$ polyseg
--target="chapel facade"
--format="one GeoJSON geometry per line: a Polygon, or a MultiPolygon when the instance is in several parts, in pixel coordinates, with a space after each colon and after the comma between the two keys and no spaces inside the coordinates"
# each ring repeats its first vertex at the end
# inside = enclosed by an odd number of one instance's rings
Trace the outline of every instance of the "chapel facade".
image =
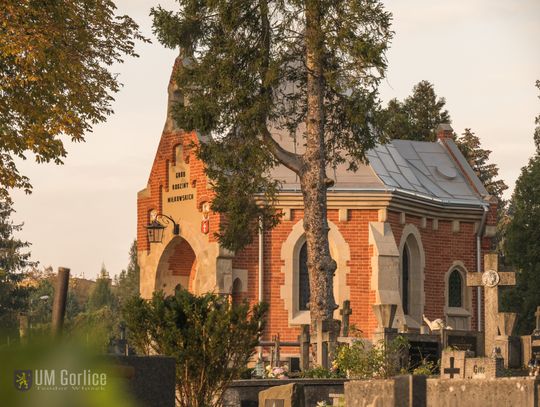
{"type": "MultiPolygon", "coordinates": [[[[482,270],[483,255],[490,247],[495,232],[497,200],[490,196],[454,143],[450,126],[440,126],[437,142],[394,140],[368,151],[369,164],[360,166],[357,172],[348,172],[345,166],[328,169],[328,176],[336,182],[328,191],[328,218],[331,255],[338,265],[333,284],[336,303],[341,306],[348,299],[352,310],[350,320],[369,340],[378,326],[372,304],[398,304],[394,326],[399,329],[406,325],[409,330],[419,330],[424,314],[428,319],[442,318],[455,329],[477,329],[482,327],[476,289],[466,286],[466,273],[482,270]]],[[[235,254],[221,247],[214,235],[225,218],[209,210],[213,194],[202,163],[195,156],[192,145],[206,141],[199,134],[178,129],[168,115],[146,186],[137,196],[137,236],[141,297],[150,298],[157,289],[171,294],[178,284],[197,294],[212,292],[231,296],[231,301],[268,302],[269,310],[264,341],[279,333],[282,341],[295,341],[300,332],[300,325],[309,324],[309,283],[307,275],[302,196],[296,175],[284,167],[277,167],[272,174],[283,183],[276,205],[283,215],[280,224],[272,230],[262,231],[249,246],[235,254]],[[179,225],[177,235],[171,225],[165,228],[162,243],[149,243],[146,227],[156,214],[166,214],[179,225]]],[[[172,82],[169,86],[169,105],[181,96],[172,82]]],[[[288,149],[294,141],[278,135],[288,149]]],[[[334,318],[342,319],[337,309],[334,318]]]]}

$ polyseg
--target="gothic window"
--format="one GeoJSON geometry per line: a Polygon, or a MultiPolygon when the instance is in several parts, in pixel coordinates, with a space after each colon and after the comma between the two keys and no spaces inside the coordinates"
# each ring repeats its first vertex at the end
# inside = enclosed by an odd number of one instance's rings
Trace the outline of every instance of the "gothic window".
{"type": "Polygon", "coordinates": [[[402,260],[402,279],[401,283],[402,297],[402,305],[404,314],[409,314],[409,277],[410,267],[409,250],[407,244],[405,244],[403,249],[402,260]]]}
{"type": "Polygon", "coordinates": [[[300,250],[299,257],[299,275],[298,286],[299,310],[308,310],[308,305],[310,298],[310,294],[309,277],[307,263],[307,243],[304,243],[300,250]]]}
{"type": "Polygon", "coordinates": [[[455,268],[451,273],[449,277],[448,284],[448,307],[462,307],[463,305],[462,284],[462,280],[461,273],[455,268]]]}

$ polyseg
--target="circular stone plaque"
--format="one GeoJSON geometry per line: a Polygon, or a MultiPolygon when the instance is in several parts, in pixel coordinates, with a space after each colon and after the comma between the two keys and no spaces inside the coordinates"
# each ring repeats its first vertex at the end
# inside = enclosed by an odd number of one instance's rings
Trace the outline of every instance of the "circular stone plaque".
{"type": "Polygon", "coordinates": [[[500,278],[500,277],[496,270],[488,270],[483,273],[482,278],[482,284],[488,287],[494,287],[499,284],[500,278]]]}

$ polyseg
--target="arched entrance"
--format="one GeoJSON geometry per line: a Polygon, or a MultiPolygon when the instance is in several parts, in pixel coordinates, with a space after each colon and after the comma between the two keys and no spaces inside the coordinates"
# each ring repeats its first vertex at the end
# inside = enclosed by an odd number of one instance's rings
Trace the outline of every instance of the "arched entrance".
{"type": "Polygon", "coordinates": [[[197,268],[197,259],[194,251],[190,244],[183,238],[179,236],[171,240],[163,252],[158,265],[156,276],[156,281],[155,290],[161,290],[168,295],[174,293],[175,286],[179,285],[191,291],[197,268]]]}

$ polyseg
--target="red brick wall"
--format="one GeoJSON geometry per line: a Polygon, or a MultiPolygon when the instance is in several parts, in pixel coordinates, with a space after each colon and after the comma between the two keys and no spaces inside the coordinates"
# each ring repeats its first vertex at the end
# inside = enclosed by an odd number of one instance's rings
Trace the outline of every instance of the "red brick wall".
{"type": "Polygon", "coordinates": [[[196,269],[196,260],[195,255],[191,247],[187,241],[183,240],[174,247],[172,252],[168,260],[168,267],[169,271],[172,275],[181,276],[190,276],[192,272],[196,269]]]}
{"type": "MultiPolygon", "coordinates": [[[[169,186],[168,179],[168,162],[175,164],[175,147],[182,143],[184,159],[190,166],[190,184],[196,188],[196,204],[199,209],[203,202],[209,202],[212,198],[213,192],[207,188],[207,181],[204,171],[204,164],[200,161],[196,159],[192,146],[193,143],[198,143],[198,138],[194,132],[181,132],[164,133],[161,137],[157,150],[148,181],[148,188],[149,196],[138,198],[137,205],[137,238],[138,250],[150,250],[147,235],[146,226],[149,222],[149,214],[154,209],[161,213],[162,211],[162,190],[167,191],[169,186]]],[[[210,241],[215,241],[214,232],[218,231],[221,220],[221,216],[212,212],[210,215],[210,229],[208,235],[210,241]]]]}
{"type": "MultiPolygon", "coordinates": [[[[476,271],[476,239],[473,222],[461,222],[460,231],[454,234],[450,221],[439,220],[438,230],[432,230],[432,220],[428,219],[426,228],[421,227],[419,217],[407,215],[406,223],[413,223],[420,232],[425,253],[425,313],[430,319],[444,317],[444,275],[456,259],[462,261],[469,271],[476,271]]],[[[375,300],[375,293],[370,289],[372,248],[368,243],[368,222],[378,221],[377,210],[349,210],[349,221],[338,222],[338,211],[331,208],[328,212],[329,219],[336,224],[350,248],[349,273],[346,280],[350,290],[351,305],[353,312],[349,320],[369,338],[377,325],[371,307],[375,300]]],[[[175,145],[183,144],[184,159],[189,160],[190,170],[190,181],[197,189],[197,207],[201,207],[202,203],[211,200],[212,192],[207,186],[203,163],[197,160],[190,146],[197,141],[195,133],[178,132],[162,134],[149,179],[149,197],[138,198],[138,227],[137,234],[139,250],[149,249],[145,227],[149,220],[149,213],[153,208],[161,212],[161,197],[163,188],[168,188],[168,171],[167,162],[175,162],[175,145]]],[[[285,277],[282,272],[281,245],[287,238],[295,224],[302,219],[303,211],[292,209],[290,221],[283,221],[272,231],[264,233],[264,300],[270,304],[271,311],[268,317],[264,340],[279,332],[282,340],[295,340],[299,332],[299,327],[289,327],[288,314],[280,294],[285,277]]],[[[232,299],[239,302],[245,296],[253,303],[258,302],[258,237],[254,242],[237,254],[233,261],[233,268],[248,269],[248,282],[247,293],[237,294],[232,299]]],[[[390,211],[388,217],[398,246],[403,228],[399,221],[399,213],[390,211]]],[[[215,241],[213,234],[220,229],[221,216],[211,213],[210,219],[209,241],[215,241]]],[[[171,261],[169,267],[176,274],[193,276],[192,269],[187,270],[181,261],[171,261]]],[[[487,219],[487,224],[496,224],[496,202],[490,208],[487,219]]],[[[473,290],[472,328],[476,329],[476,290],[473,290]]],[[[486,238],[481,241],[483,250],[489,249],[491,239],[486,238]]]]}
{"type": "MultiPolygon", "coordinates": [[[[453,263],[458,260],[463,262],[468,271],[476,271],[476,238],[474,222],[460,222],[460,232],[452,232],[452,221],[439,220],[438,229],[433,231],[432,220],[428,218],[426,228],[421,228],[421,217],[407,215],[406,222],[415,225],[420,232],[425,255],[425,315],[431,319],[444,317],[445,285],[445,275],[453,263]]],[[[353,312],[349,320],[367,337],[371,337],[378,324],[370,306],[375,302],[375,292],[370,290],[372,246],[368,244],[368,223],[379,220],[377,210],[349,210],[349,220],[345,222],[338,222],[338,210],[329,210],[328,215],[329,219],[338,226],[340,232],[349,245],[351,258],[348,264],[350,270],[346,280],[350,290],[351,307],[353,312]]],[[[268,318],[265,339],[269,339],[279,332],[282,340],[296,340],[300,328],[288,326],[288,314],[280,294],[281,287],[284,283],[285,277],[281,270],[283,263],[281,259],[281,245],[287,238],[295,224],[302,219],[303,210],[291,210],[291,221],[282,221],[273,231],[264,233],[264,301],[269,303],[271,312],[268,318]]],[[[248,291],[247,296],[252,303],[258,302],[258,238],[250,246],[237,254],[233,261],[233,268],[248,269],[248,291]]],[[[391,225],[397,245],[399,245],[404,225],[399,223],[399,213],[389,211],[388,221],[391,225]]],[[[476,290],[472,292],[472,329],[476,329],[476,290]]],[[[484,249],[489,245],[490,239],[483,239],[484,249]]]]}
{"type": "MultiPolygon", "coordinates": [[[[452,232],[452,222],[448,220],[438,220],[438,230],[433,230],[433,219],[428,219],[425,229],[420,226],[421,218],[406,214],[406,224],[412,224],[416,226],[420,233],[425,256],[425,267],[424,272],[425,276],[424,285],[425,298],[424,313],[429,319],[444,318],[445,294],[445,275],[455,261],[462,261],[469,272],[476,272],[476,236],[473,222],[460,222],[460,232],[452,232]]],[[[396,242],[399,246],[404,226],[399,223],[399,213],[390,211],[388,216],[396,242]]],[[[476,290],[473,290],[472,299],[472,313],[471,328],[475,330],[477,325],[476,310],[476,290]]]]}

